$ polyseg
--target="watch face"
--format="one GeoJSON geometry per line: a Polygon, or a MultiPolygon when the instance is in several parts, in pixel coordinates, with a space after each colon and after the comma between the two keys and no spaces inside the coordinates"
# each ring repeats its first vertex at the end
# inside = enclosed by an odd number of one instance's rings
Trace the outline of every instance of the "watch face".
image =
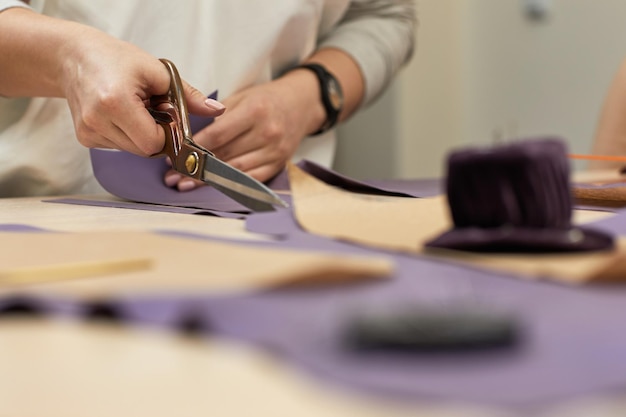
{"type": "Polygon", "coordinates": [[[343,95],[340,87],[335,79],[329,77],[328,84],[328,95],[330,102],[334,109],[338,111],[342,109],[343,103],[343,95]]]}

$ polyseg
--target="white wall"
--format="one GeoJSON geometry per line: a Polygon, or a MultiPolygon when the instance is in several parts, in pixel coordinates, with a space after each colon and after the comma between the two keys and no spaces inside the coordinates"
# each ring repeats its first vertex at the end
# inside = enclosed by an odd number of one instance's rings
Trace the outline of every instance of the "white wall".
{"type": "Polygon", "coordinates": [[[566,139],[573,153],[589,152],[596,123],[607,88],[621,60],[626,57],[626,0],[546,0],[551,7],[547,19],[531,20],[524,12],[524,0],[418,0],[419,24],[416,55],[381,101],[340,129],[341,142],[335,168],[355,177],[428,177],[442,175],[445,168],[445,156],[450,149],[463,145],[492,143],[495,138],[505,139],[543,135],[557,135],[566,139]]]}

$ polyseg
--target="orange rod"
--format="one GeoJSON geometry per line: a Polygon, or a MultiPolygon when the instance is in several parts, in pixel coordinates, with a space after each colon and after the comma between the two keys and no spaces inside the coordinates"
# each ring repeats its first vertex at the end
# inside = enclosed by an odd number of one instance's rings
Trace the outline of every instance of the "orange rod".
{"type": "Polygon", "coordinates": [[[601,155],[594,155],[574,154],[569,154],[569,158],[573,159],[592,160],[612,161],[621,162],[626,162],[626,156],[601,155]]]}

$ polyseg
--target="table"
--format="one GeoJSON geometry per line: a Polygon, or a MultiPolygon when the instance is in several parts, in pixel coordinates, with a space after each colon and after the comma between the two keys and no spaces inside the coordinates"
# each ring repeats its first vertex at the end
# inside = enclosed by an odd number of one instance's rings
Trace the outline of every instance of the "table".
{"type": "MultiPolygon", "coordinates": [[[[458,404],[427,402],[405,404],[377,399],[319,384],[287,367],[269,353],[223,340],[185,338],[156,329],[87,324],[65,319],[40,320],[6,319],[0,322],[0,416],[19,415],[73,416],[84,415],[182,416],[210,412],[218,415],[365,416],[414,415],[440,417],[489,417],[518,415],[511,411],[458,404]]],[[[51,203],[38,198],[0,199],[0,224],[22,224],[54,231],[73,232],[105,230],[153,230],[165,224],[172,228],[226,238],[257,240],[265,237],[246,233],[242,221],[204,216],[51,203]]],[[[604,398],[585,398],[539,411],[532,415],[551,417],[571,416],[621,416],[626,414],[626,398],[612,395],[604,398]]]]}

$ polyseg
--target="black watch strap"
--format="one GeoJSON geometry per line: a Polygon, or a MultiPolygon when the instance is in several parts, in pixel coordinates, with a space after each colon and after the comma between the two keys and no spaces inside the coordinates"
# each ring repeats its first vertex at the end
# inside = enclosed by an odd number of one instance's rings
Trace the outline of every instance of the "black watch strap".
{"type": "Polygon", "coordinates": [[[306,63],[293,68],[294,69],[301,68],[311,70],[317,76],[320,86],[320,95],[321,101],[326,112],[326,120],[319,130],[313,133],[314,136],[325,132],[332,128],[337,123],[340,113],[343,108],[343,93],[340,85],[337,79],[322,65],[315,63],[306,63]]]}

